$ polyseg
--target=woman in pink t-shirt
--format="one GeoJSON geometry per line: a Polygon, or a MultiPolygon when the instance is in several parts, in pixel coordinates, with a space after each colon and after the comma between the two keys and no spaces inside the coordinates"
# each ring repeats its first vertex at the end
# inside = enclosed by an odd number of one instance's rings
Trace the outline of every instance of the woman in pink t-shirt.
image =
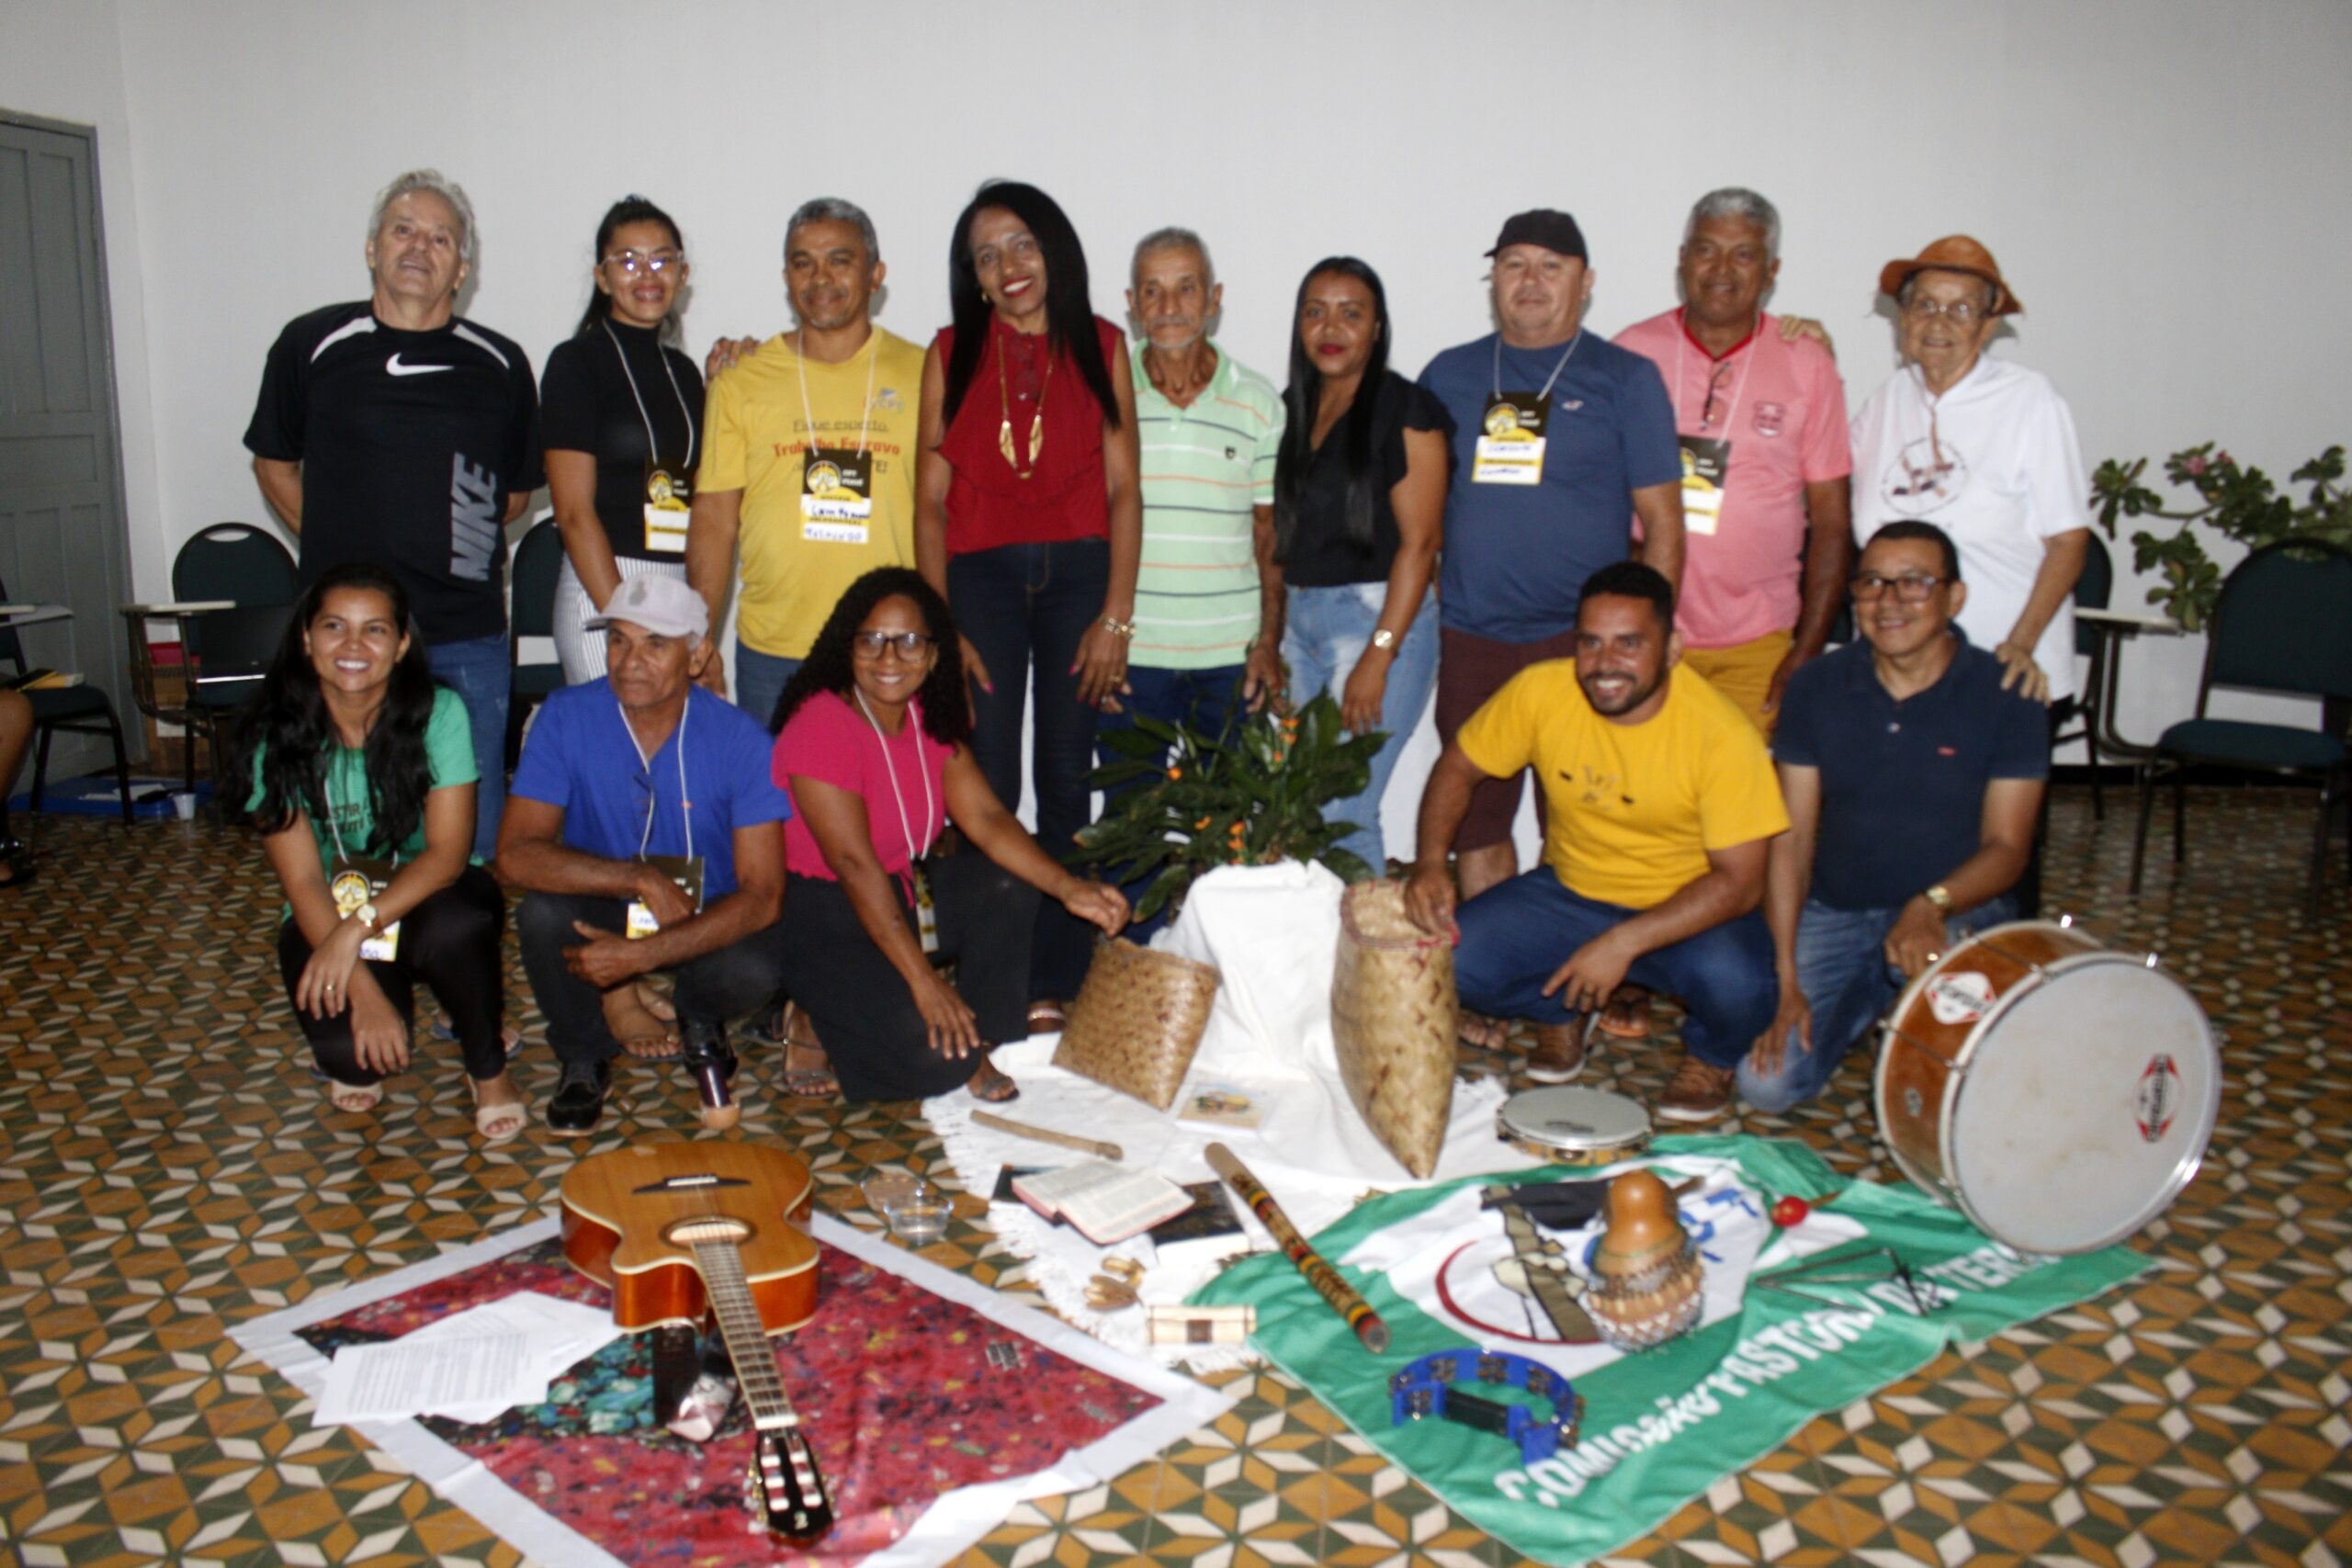
{"type": "Polygon", "coordinates": [[[997,797],[974,759],[955,626],[944,599],[913,570],[886,567],[864,575],[844,594],[781,697],[773,776],[795,805],[786,826],[786,986],[823,1039],[846,1099],[900,1100],[944,1094],[967,1082],[980,1100],[1011,1100],[1017,1088],[985,1058],[991,1044],[1024,1036],[1032,934],[1039,892],[1110,934],[1125,926],[1128,905],[1114,887],[1077,876],[1056,863],[997,797]],[[951,821],[966,842],[961,852],[933,853],[951,821]],[[958,974],[952,987],[933,965],[952,959],[958,974]]]}

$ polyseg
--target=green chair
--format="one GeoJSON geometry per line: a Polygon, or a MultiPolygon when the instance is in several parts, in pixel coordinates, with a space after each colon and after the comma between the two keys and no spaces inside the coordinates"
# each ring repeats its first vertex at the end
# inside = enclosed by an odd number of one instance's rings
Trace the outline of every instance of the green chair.
{"type": "Polygon", "coordinates": [[[560,534],[551,515],[535,524],[516,545],[511,567],[510,660],[513,664],[505,756],[510,773],[518,762],[524,728],[532,707],[566,683],[560,661],[521,663],[520,644],[525,637],[552,638],[556,592],[564,554],[560,534]]]}
{"type": "Polygon", "coordinates": [[[2320,782],[2307,902],[2308,917],[2317,920],[2324,885],[2329,827],[2352,779],[2352,748],[2326,716],[2319,728],[2206,717],[2211,689],[2222,685],[2321,698],[2330,712],[2352,695],[2352,552],[2321,541],[2284,541],[2261,547],[2224,579],[2210,626],[2207,656],[2193,718],[2167,728],[2140,775],[2138,824],[2130,888],[2135,896],[2141,889],[2147,831],[2158,775],[2168,775],[2174,789],[2174,862],[2185,859],[2185,773],[2191,767],[2222,767],[2320,782]]]}

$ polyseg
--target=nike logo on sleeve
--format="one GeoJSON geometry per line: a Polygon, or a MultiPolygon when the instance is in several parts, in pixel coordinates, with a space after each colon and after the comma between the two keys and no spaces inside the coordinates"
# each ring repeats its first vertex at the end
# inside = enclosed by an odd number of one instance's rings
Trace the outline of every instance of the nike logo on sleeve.
{"type": "Polygon", "coordinates": [[[397,377],[427,374],[453,369],[455,367],[447,365],[404,365],[401,361],[401,355],[397,352],[386,361],[386,370],[391,375],[397,377]]]}

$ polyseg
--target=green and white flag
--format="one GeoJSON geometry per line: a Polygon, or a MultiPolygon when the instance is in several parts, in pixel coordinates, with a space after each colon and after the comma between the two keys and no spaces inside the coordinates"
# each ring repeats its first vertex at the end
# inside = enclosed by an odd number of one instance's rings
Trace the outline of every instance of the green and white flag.
{"type": "MultiPolygon", "coordinates": [[[[1792,1142],[1729,1136],[1661,1138],[1645,1161],[1671,1181],[1698,1178],[1679,1206],[1708,1271],[1707,1313],[1696,1332],[1647,1352],[1563,1344],[1540,1314],[1496,1281],[1493,1265],[1510,1254],[1498,1216],[1476,1206],[1492,1176],[1374,1198],[1313,1238],[1387,1322],[1393,1339],[1385,1356],[1371,1355],[1282,1255],[1259,1255],[1231,1268],[1192,1299],[1258,1308],[1253,1345],[1469,1520],[1526,1555],[1558,1563],[1582,1562],[1645,1535],[1719,1479],[1768,1454],[1808,1421],[1904,1378],[1956,1341],[1979,1340],[2107,1291],[2151,1266],[2123,1247],[2058,1259],[2018,1254],[1915,1190],[1841,1179],[1809,1149],[1792,1142]],[[1585,1405],[1579,1442],[1549,1459],[1524,1463],[1515,1442],[1439,1419],[1393,1425],[1389,1377],[1422,1355],[1469,1347],[1532,1358],[1571,1378],[1585,1405]],[[1849,1255],[1888,1247],[1912,1269],[1920,1300],[1897,1282],[1804,1285],[1799,1297],[1758,1285],[1809,1254],[1849,1255]],[[1775,1232],[1765,1217],[1775,1199],[1791,1194],[1816,1202],[1836,1196],[1795,1231],[1775,1232]]],[[[1557,1235],[1576,1269],[1582,1269],[1598,1225],[1557,1235]]],[[[1562,1168],[1517,1174],[1511,1184],[1610,1174],[1562,1168]]],[[[1478,1389],[1508,1403],[1526,1394],[1478,1389]]]]}

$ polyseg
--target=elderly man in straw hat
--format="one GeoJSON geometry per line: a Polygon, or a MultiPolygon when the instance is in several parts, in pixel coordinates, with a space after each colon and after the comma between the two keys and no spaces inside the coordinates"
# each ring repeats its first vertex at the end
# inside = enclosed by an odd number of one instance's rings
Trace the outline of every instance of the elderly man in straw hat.
{"type": "Polygon", "coordinates": [[[2022,310],[1990,252],[1972,237],[1938,239],[1915,256],[1887,263],[1879,288],[1895,299],[1903,367],[1870,398],[1852,422],[1854,530],[1860,546],[1892,521],[1913,519],[1935,523],[1956,541],[1970,592],[1957,624],[1971,642],[1992,652],[2004,666],[2003,684],[2045,703],[2071,697],[2075,690],[2071,594],[2088,549],[2087,483],[2069,407],[2043,375],[1984,353],[2006,317],[2022,310]]]}

